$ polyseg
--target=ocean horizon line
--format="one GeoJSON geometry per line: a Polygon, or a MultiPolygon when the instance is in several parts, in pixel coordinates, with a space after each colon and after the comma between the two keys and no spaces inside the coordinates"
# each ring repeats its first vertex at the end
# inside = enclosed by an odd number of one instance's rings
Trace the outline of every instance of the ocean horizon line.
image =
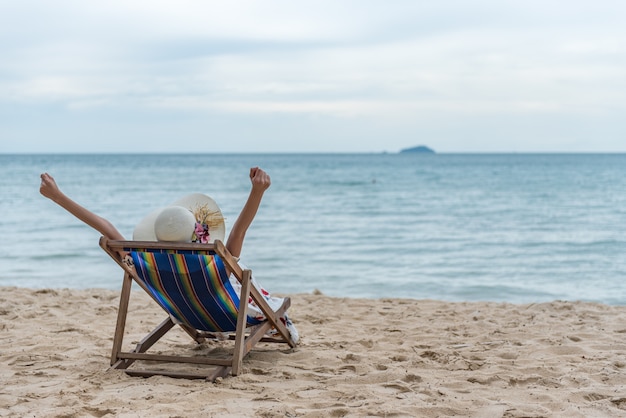
{"type": "Polygon", "coordinates": [[[157,156],[178,155],[182,156],[201,155],[311,155],[406,155],[432,157],[438,155],[458,155],[471,156],[492,155],[490,156],[504,155],[508,156],[513,155],[599,155],[626,155],[626,150],[624,151],[525,151],[521,152],[515,151],[436,151],[433,153],[410,153],[398,151],[272,151],[240,152],[236,151],[202,152],[135,152],[131,151],[123,152],[11,152],[0,152],[0,156],[82,156],[105,155],[113,156],[118,155],[157,156]]]}

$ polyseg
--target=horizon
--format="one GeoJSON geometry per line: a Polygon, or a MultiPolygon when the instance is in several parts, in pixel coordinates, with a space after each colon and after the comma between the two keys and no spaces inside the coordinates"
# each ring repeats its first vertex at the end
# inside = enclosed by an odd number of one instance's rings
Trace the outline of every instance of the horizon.
{"type": "Polygon", "coordinates": [[[296,151],[264,151],[250,152],[228,151],[212,152],[208,151],[204,152],[169,152],[167,151],[146,153],[137,151],[133,152],[16,152],[8,153],[0,152],[2,156],[30,155],[35,156],[56,155],[61,156],[65,155],[69,156],[92,155],[142,155],[146,156],[171,155],[380,155],[393,155],[397,154],[422,156],[426,157],[434,155],[625,155],[626,151],[612,151],[608,152],[602,151],[525,151],[521,152],[511,151],[451,151],[439,152],[435,150],[433,153],[403,153],[401,149],[400,151],[296,151]]]}

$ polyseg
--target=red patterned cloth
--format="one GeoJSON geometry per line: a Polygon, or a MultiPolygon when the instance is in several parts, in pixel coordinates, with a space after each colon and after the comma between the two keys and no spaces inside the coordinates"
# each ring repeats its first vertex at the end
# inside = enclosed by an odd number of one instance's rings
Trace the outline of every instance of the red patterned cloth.
{"type": "MultiPolygon", "coordinates": [[[[284,298],[274,297],[257,282],[253,276],[251,280],[253,285],[261,294],[272,310],[276,311],[281,307],[284,301],[284,298]]],[[[263,313],[258,307],[251,297],[248,299],[248,316],[249,316],[263,322],[266,318],[263,313]]],[[[293,323],[288,316],[286,312],[281,319],[290,333],[293,340],[297,343],[299,342],[299,335],[297,330],[293,323]]],[[[233,288],[239,296],[241,293],[241,284],[233,274],[229,278],[231,284],[233,288]]],[[[239,264],[242,269],[247,269],[241,262],[239,264]]]]}

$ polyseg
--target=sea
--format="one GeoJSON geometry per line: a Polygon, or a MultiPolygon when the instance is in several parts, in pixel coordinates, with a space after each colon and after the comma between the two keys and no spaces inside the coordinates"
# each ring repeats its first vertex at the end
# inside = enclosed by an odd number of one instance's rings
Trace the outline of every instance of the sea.
{"type": "Polygon", "coordinates": [[[146,214],[189,193],[200,192],[212,196],[222,208],[228,231],[246,200],[250,187],[249,168],[259,166],[269,173],[273,182],[246,237],[242,259],[265,288],[275,293],[286,294],[319,292],[333,297],[434,299],[448,301],[491,301],[515,303],[531,303],[558,300],[598,302],[615,305],[626,305],[626,154],[432,154],[376,153],[368,154],[104,154],[0,155],[0,285],[33,288],[121,288],[122,271],[98,245],[99,234],[38,193],[41,172],[52,173],[61,189],[74,200],[111,221],[129,239],[135,226],[146,214]]]}

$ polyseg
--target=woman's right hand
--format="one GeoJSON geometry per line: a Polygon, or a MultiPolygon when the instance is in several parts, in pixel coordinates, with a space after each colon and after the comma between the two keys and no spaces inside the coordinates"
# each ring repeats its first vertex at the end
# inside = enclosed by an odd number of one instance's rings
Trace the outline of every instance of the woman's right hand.
{"type": "Polygon", "coordinates": [[[258,167],[254,167],[250,169],[250,177],[252,184],[252,188],[256,190],[263,191],[267,190],[271,184],[271,180],[269,175],[265,171],[258,167]]]}

